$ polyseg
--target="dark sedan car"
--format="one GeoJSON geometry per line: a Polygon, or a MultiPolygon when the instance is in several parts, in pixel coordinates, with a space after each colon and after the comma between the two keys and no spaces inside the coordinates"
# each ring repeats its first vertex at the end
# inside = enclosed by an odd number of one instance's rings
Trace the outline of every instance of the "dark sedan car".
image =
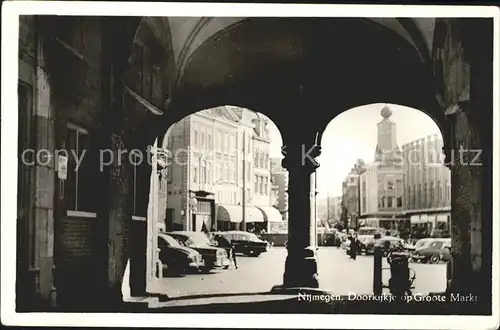
{"type": "Polygon", "coordinates": [[[411,260],[415,262],[429,263],[433,264],[438,263],[441,261],[448,262],[451,258],[451,254],[450,250],[451,244],[451,239],[447,238],[426,238],[418,241],[415,245],[415,247],[411,257],[411,260]]]}
{"type": "Polygon", "coordinates": [[[230,266],[230,262],[226,251],[222,248],[215,247],[210,241],[206,234],[202,232],[180,231],[166,233],[170,236],[174,238],[182,244],[199,252],[202,256],[205,264],[202,268],[202,272],[208,272],[214,268],[230,266]]]}
{"type": "Polygon", "coordinates": [[[241,253],[248,256],[252,256],[257,257],[262,253],[268,251],[268,242],[261,239],[252,233],[241,231],[229,231],[220,233],[229,239],[233,244],[235,249],[235,253],[241,253]]]}
{"type": "Polygon", "coordinates": [[[372,254],[374,253],[374,249],[376,245],[381,247],[384,256],[388,255],[389,251],[396,247],[403,247],[403,242],[404,242],[401,238],[390,236],[384,236],[379,239],[375,239],[367,244],[365,252],[367,253],[365,254],[372,254]]]}
{"type": "Polygon", "coordinates": [[[186,246],[181,245],[177,240],[170,236],[162,233],[158,235],[158,248],[160,249],[159,258],[162,263],[166,268],[167,273],[183,274],[192,271],[197,271],[202,270],[205,264],[201,254],[195,250],[186,246]]]}

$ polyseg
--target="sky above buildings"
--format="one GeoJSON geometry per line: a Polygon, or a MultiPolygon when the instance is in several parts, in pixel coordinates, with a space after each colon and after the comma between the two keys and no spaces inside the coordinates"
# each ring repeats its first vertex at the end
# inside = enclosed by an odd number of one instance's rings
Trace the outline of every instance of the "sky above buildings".
{"type": "MultiPolygon", "coordinates": [[[[342,181],[343,181],[358,158],[362,159],[367,163],[372,163],[377,142],[377,124],[382,119],[380,112],[385,104],[372,104],[351,109],[342,113],[329,123],[322,137],[322,153],[319,158],[320,166],[318,170],[318,190],[321,197],[342,195],[342,181]]],[[[418,110],[402,106],[388,104],[392,112],[391,120],[396,123],[397,140],[398,146],[431,134],[439,133],[439,128],[430,117],[418,110]]],[[[271,157],[282,157],[281,152],[282,140],[278,128],[271,122],[269,126],[271,141],[271,157]]]]}

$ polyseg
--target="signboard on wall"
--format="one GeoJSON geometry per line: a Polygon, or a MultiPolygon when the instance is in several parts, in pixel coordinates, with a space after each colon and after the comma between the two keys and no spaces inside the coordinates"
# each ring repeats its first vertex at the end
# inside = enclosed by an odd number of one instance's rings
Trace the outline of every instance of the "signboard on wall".
{"type": "Polygon", "coordinates": [[[67,156],[59,155],[58,156],[57,168],[58,178],[62,180],[66,180],[67,179],[67,175],[68,167],[67,169],[68,163],[68,158],[67,156]]]}

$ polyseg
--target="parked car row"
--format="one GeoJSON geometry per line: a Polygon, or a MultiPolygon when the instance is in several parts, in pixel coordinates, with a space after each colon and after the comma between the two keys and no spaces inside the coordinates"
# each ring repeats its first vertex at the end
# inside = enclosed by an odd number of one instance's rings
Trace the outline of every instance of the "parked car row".
{"type": "MultiPolygon", "coordinates": [[[[358,253],[361,254],[370,255],[374,253],[375,246],[380,246],[384,256],[387,256],[390,251],[395,248],[401,248],[409,252],[411,256],[410,258],[411,262],[429,263],[433,264],[441,262],[447,262],[451,260],[451,238],[426,238],[418,240],[414,245],[404,243],[404,240],[398,237],[390,236],[384,236],[377,238],[373,235],[359,235],[358,238],[359,244],[358,253]]],[[[342,243],[342,247],[346,250],[347,255],[350,251],[350,240],[346,240],[342,243]]]]}
{"type": "MultiPolygon", "coordinates": [[[[175,231],[166,233],[159,233],[158,238],[159,258],[163,266],[163,274],[174,274],[199,273],[197,272],[207,273],[216,268],[228,269],[230,265],[230,257],[224,247],[218,247],[216,241],[209,239],[208,235],[202,232],[182,231],[175,231]]],[[[268,251],[270,247],[269,243],[258,238],[255,234],[243,232],[232,231],[230,232],[219,232],[215,234],[226,236],[229,240],[230,239],[235,249],[235,253],[241,253],[245,255],[257,257],[262,253],[268,251]]]]}

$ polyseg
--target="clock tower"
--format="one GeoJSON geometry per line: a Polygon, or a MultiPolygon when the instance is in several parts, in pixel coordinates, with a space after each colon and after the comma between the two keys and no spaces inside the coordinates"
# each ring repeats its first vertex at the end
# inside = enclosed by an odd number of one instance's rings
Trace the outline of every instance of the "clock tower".
{"type": "Polygon", "coordinates": [[[381,112],[382,119],[377,125],[377,145],[375,155],[375,161],[378,162],[383,158],[388,161],[393,155],[399,151],[396,138],[396,124],[390,120],[392,113],[388,106],[384,106],[381,112]]]}

